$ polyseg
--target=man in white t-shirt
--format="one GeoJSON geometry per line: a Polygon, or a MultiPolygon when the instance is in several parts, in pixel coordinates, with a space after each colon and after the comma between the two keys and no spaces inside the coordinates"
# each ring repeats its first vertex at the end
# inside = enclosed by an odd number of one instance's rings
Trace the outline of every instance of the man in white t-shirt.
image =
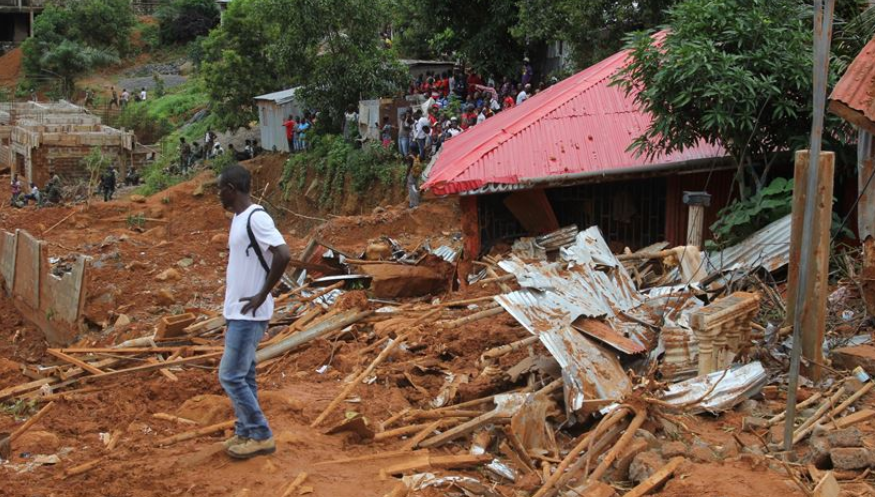
{"type": "Polygon", "coordinates": [[[274,306],[271,291],[280,280],[290,260],[289,249],[269,214],[250,200],[251,176],[248,170],[237,164],[223,170],[218,181],[219,197],[224,208],[234,213],[229,235],[229,256],[225,283],[224,316],[227,322],[224,353],[219,367],[219,380],[232,402],[237,419],[234,436],[225,442],[226,453],[233,458],[244,459],[275,452],[275,443],[266,419],[258,403],[256,380],[256,349],[267,328],[274,306]]]}
{"type": "Polygon", "coordinates": [[[526,84],[523,89],[517,96],[516,105],[520,105],[526,100],[528,99],[529,94],[531,91],[531,84],[526,84]]]}

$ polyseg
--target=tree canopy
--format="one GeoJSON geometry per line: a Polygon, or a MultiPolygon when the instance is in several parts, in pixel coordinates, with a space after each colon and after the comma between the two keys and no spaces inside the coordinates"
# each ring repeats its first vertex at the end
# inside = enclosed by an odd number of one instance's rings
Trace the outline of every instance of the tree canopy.
{"type": "Polygon", "coordinates": [[[210,30],[219,24],[220,18],[220,12],[215,0],[173,0],[158,10],[156,14],[160,27],[160,38],[163,43],[177,43],[190,41],[208,34],[210,30]]]}
{"type": "Polygon", "coordinates": [[[204,44],[204,61],[202,70],[222,124],[229,127],[243,125],[255,118],[255,111],[252,99],[256,95],[294,86],[301,86],[301,95],[308,107],[317,108],[322,112],[322,122],[339,129],[344,110],[361,99],[394,95],[406,81],[406,72],[392,51],[383,48],[379,36],[383,21],[388,15],[382,4],[367,0],[237,0],[231,4],[221,27],[213,31],[204,44]]]}
{"type": "MultiPolygon", "coordinates": [[[[812,74],[812,46],[811,7],[794,0],[684,0],[668,11],[669,32],[654,36],[652,31],[637,32],[629,36],[627,45],[631,52],[630,64],[618,75],[616,82],[633,94],[643,109],[653,115],[653,122],[633,144],[637,151],[651,156],[683,150],[702,142],[721,145],[750,173],[757,188],[762,187],[777,152],[793,149],[795,144],[804,143],[810,129],[812,74]],[[759,174],[754,173],[753,163],[766,164],[759,174]]],[[[838,78],[834,69],[831,77],[834,82],[838,78]]]]}
{"type": "Polygon", "coordinates": [[[42,14],[35,19],[33,29],[34,35],[22,44],[23,62],[26,73],[31,78],[61,78],[68,93],[73,91],[76,77],[94,68],[117,62],[120,54],[124,54],[128,48],[131,30],[135,22],[129,0],[82,0],[63,5],[48,4],[42,14]]]}

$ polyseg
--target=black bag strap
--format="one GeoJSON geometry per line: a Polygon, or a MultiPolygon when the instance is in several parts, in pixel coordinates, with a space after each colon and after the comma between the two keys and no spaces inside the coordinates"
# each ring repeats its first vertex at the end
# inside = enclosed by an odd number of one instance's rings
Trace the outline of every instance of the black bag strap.
{"type": "Polygon", "coordinates": [[[251,211],[247,219],[247,223],[246,227],[250,243],[245,252],[247,257],[249,256],[249,249],[252,248],[262,267],[267,274],[271,271],[264,257],[251,227],[251,218],[253,214],[259,211],[266,212],[265,209],[259,207],[251,211]]]}

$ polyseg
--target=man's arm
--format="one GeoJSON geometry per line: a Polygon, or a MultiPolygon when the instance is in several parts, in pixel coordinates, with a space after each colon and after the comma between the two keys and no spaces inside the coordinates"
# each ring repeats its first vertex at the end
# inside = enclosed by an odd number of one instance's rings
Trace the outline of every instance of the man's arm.
{"type": "Polygon", "coordinates": [[[244,315],[251,310],[254,317],[257,310],[264,302],[271,291],[281,279],[291,258],[289,247],[285,244],[269,248],[273,256],[270,269],[264,284],[260,292],[252,297],[246,297],[239,300],[247,302],[242,309],[241,313],[244,315]]]}

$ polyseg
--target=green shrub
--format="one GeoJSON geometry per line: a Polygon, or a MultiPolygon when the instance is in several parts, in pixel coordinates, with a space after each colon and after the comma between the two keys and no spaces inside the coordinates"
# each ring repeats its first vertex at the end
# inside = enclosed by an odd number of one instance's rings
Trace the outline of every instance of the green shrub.
{"type": "Polygon", "coordinates": [[[124,108],[119,117],[118,126],[133,131],[138,139],[142,143],[154,143],[174,130],[169,118],[149,112],[148,102],[131,102],[124,108]]]}
{"type": "Polygon", "coordinates": [[[326,208],[338,204],[342,199],[342,195],[347,182],[354,193],[363,194],[378,184],[387,185],[397,185],[403,181],[406,168],[394,147],[385,148],[378,142],[367,142],[362,149],[356,149],[339,135],[316,135],[312,140],[312,150],[291,156],[285,166],[281,183],[287,197],[292,191],[303,192],[306,187],[307,173],[313,173],[319,178],[321,186],[318,202],[321,207],[326,208]]]}

